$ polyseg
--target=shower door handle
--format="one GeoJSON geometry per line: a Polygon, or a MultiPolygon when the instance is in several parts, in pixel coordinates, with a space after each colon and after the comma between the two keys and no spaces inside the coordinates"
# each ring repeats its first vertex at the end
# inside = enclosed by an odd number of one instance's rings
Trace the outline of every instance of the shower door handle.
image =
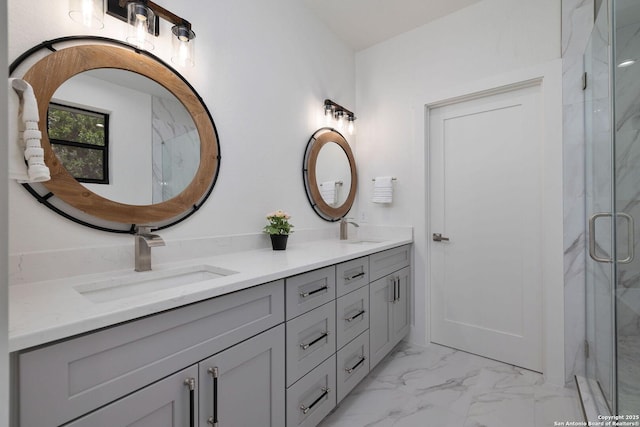
{"type": "Polygon", "coordinates": [[[589,254],[592,259],[597,262],[606,263],[610,263],[614,261],[610,258],[599,257],[596,252],[595,226],[596,220],[602,217],[612,217],[612,213],[595,213],[589,217],[589,254]]]}
{"type": "Polygon", "coordinates": [[[629,263],[633,260],[635,255],[634,240],[634,221],[633,217],[626,213],[618,213],[615,215],[623,218],[627,220],[627,233],[628,255],[626,258],[621,260],[617,260],[617,262],[625,264],[629,263]]]}
{"type": "MultiPolygon", "coordinates": [[[[589,255],[595,262],[609,263],[613,262],[613,258],[604,258],[597,255],[595,235],[595,225],[597,218],[606,217],[612,218],[614,215],[610,213],[596,213],[589,217],[589,255]]],[[[635,255],[634,240],[634,218],[625,213],[616,213],[615,217],[621,217],[627,220],[627,227],[628,225],[627,233],[628,255],[626,258],[619,260],[615,260],[619,263],[629,263],[633,260],[635,255]]]]}

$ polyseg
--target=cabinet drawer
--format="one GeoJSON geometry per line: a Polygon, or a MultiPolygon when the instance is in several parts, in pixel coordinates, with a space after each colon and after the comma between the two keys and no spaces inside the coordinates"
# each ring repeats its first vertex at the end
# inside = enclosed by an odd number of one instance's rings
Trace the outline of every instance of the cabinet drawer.
{"type": "Polygon", "coordinates": [[[341,297],[336,300],[336,335],[337,349],[343,348],[343,346],[369,328],[369,288],[366,286],[341,297]]]}
{"type": "MultiPolygon", "coordinates": [[[[191,418],[196,416],[198,410],[196,397],[197,391],[197,385],[193,392],[193,397],[190,397],[190,390],[184,380],[191,379],[197,380],[197,366],[192,366],[132,394],[124,398],[66,425],[66,427],[103,427],[126,426],[146,427],[169,426],[188,426],[191,418]],[[194,403],[193,414],[190,413],[190,398],[194,403]]],[[[41,424],[41,426],[49,426],[52,424],[41,424]]]]}
{"type": "Polygon", "coordinates": [[[369,373],[369,332],[364,332],[340,350],[337,353],[336,359],[337,363],[337,404],[369,373]]]}
{"type": "Polygon", "coordinates": [[[169,311],[31,351],[22,352],[19,356],[20,418],[22,427],[56,426],[78,417],[162,378],[171,372],[175,372],[282,322],[284,307],[284,281],[277,281],[169,311]]]}
{"type": "Polygon", "coordinates": [[[328,267],[291,277],[286,279],[286,319],[291,319],[322,305],[335,299],[335,266],[328,267]]]}
{"type": "Polygon", "coordinates": [[[318,365],[334,353],[336,349],[335,326],[335,300],[287,322],[286,326],[287,386],[289,386],[318,365]]]}
{"type": "Polygon", "coordinates": [[[383,251],[369,256],[369,269],[370,281],[374,281],[409,265],[411,256],[411,245],[405,245],[403,246],[383,251]]]}
{"type": "Polygon", "coordinates": [[[302,378],[287,390],[287,427],[314,427],[336,406],[336,384],[335,377],[336,361],[335,354],[302,378]]]}
{"type": "Polygon", "coordinates": [[[369,283],[369,257],[363,257],[357,259],[341,263],[336,266],[336,286],[337,298],[355,290],[369,283]]]}

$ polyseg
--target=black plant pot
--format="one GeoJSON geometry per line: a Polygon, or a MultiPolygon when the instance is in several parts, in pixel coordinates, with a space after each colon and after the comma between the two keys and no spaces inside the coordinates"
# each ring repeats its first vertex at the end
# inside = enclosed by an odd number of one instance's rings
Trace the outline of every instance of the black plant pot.
{"type": "Polygon", "coordinates": [[[271,239],[272,245],[273,250],[285,250],[286,248],[287,243],[288,235],[270,235],[271,239]]]}

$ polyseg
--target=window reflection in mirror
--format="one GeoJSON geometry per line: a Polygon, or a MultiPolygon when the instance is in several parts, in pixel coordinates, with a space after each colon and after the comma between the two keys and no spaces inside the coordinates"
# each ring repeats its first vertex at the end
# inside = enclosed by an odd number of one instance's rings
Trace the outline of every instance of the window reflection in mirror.
{"type": "Polygon", "coordinates": [[[107,114],[54,103],[50,103],[47,118],[47,129],[52,149],[65,167],[74,178],[80,182],[102,184],[109,184],[108,161],[108,141],[109,115],[107,114]]]}
{"type": "MultiPolygon", "coordinates": [[[[187,110],[172,94],[160,85],[148,78],[132,72],[115,69],[96,69],[81,73],[68,80],[55,91],[53,101],[67,105],[80,106],[84,109],[109,112],[109,153],[105,163],[109,165],[109,173],[104,184],[97,184],[97,180],[78,180],[91,191],[111,200],[134,205],[148,205],[166,201],[179,194],[189,185],[196,173],[200,160],[200,143],[196,126],[187,110]]],[[[75,154],[63,152],[58,158],[71,175],[76,176],[78,167],[75,154]]],[[[52,145],[56,156],[61,151],[52,145]]]]}

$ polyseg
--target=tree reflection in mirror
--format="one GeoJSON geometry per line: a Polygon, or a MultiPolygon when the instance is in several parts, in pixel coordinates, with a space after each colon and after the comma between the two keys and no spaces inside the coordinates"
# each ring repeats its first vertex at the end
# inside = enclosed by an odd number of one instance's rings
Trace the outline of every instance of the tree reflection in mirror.
{"type": "Polygon", "coordinates": [[[80,182],[102,184],[109,184],[108,161],[109,156],[108,149],[108,130],[109,118],[108,114],[60,104],[51,102],[49,106],[47,121],[47,129],[52,149],[63,165],[72,176],[80,182]]]}

